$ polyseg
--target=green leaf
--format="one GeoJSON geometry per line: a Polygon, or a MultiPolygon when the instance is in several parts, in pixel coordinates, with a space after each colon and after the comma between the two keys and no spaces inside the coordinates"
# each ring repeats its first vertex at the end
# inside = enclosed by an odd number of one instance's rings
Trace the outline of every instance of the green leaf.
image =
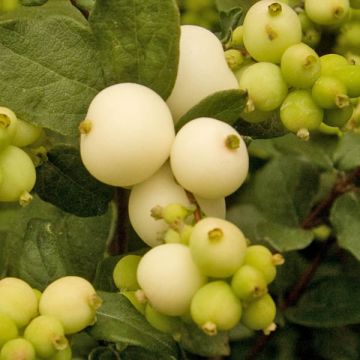
{"type": "Polygon", "coordinates": [[[88,360],[120,360],[121,358],[118,352],[109,347],[102,346],[96,348],[92,350],[88,357],[88,360]]]}
{"type": "Polygon", "coordinates": [[[232,125],[237,121],[241,112],[245,106],[247,99],[247,93],[241,90],[226,90],[217,92],[207,97],[201,101],[180,118],[176,125],[176,131],[177,131],[188,122],[196,118],[203,117],[211,117],[223,121],[232,125]]]}
{"type": "Polygon", "coordinates": [[[210,357],[215,356],[226,356],[230,354],[229,339],[227,333],[221,332],[216,335],[210,337],[202,332],[198,327],[193,324],[185,324],[181,332],[180,342],[179,343],[182,348],[192,353],[202,356],[210,357]]]}
{"type": "Polygon", "coordinates": [[[347,250],[351,253],[360,261],[360,243],[359,239],[360,229],[360,196],[358,193],[350,192],[339,197],[334,203],[331,209],[330,220],[334,228],[339,246],[347,250]]]}
{"type": "Polygon", "coordinates": [[[337,167],[341,170],[348,171],[360,166],[360,134],[358,133],[350,132],[345,134],[343,138],[338,142],[338,145],[334,154],[334,160],[337,167]]]}
{"type": "Polygon", "coordinates": [[[48,1],[49,0],[20,0],[21,4],[25,6],[37,6],[42,5],[48,1]]]}
{"type": "Polygon", "coordinates": [[[73,147],[64,145],[59,145],[51,149],[47,155],[48,161],[44,162],[41,166],[37,168],[37,176],[35,190],[42,200],[47,201],[67,212],[80,216],[95,216],[104,214],[108,210],[109,204],[113,197],[114,193],[114,189],[96,180],[85,168],[81,160],[79,150],[73,147]]]}
{"type": "Polygon", "coordinates": [[[90,16],[89,21],[96,39],[98,47],[102,55],[107,85],[122,82],[133,82],[142,84],[152,89],[165,99],[169,96],[174,85],[177,71],[180,33],[179,14],[175,0],[136,0],[132,1],[122,0],[98,0],[90,16]]]}
{"type": "Polygon", "coordinates": [[[110,210],[103,216],[82,218],[63,212],[59,209],[35,197],[27,207],[22,208],[17,205],[0,204],[0,230],[7,232],[8,249],[7,258],[9,275],[20,277],[42,290],[49,282],[60,276],[67,275],[78,275],[92,281],[96,271],[97,264],[104,256],[106,249],[114,211],[110,210]]]}
{"type": "Polygon", "coordinates": [[[93,43],[91,32],[84,18],[69,1],[61,0],[52,0],[42,6],[28,7],[22,7],[0,19],[0,94],[1,104],[11,108],[20,118],[66,135],[78,135],[78,123],[85,118],[90,101],[104,87],[103,74],[93,43]]]}
{"type": "Polygon", "coordinates": [[[99,296],[103,299],[103,303],[97,312],[97,322],[90,330],[90,334],[95,338],[101,340],[129,345],[142,347],[152,353],[158,353],[167,358],[176,360],[178,351],[175,342],[170,336],[160,332],[152,327],[145,319],[131,304],[124,296],[118,293],[99,292],[99,296]]]}
{"type": "Polygon", "coordinates": [[[352,324],[356,324],[360,322],[360,309],[359,305],[360,291],[360,283],[357,278],[350,276],[343,275],[335,277],[325,277],[311,285],[310,287],[301,298],[297,305],[288,309],[285,313],[286,317],[292,322],[308,327],[323,328],[328,328],[344,326],[352,324]]]}
{"type": "Polygon", "coordinates": [[[221,30],[220,39],[222,43],[226,43],[230,39],[232,31],[238,26],[241,24],[241,20],[243,13],[243,9],[240,7],[236,7],[226,11],[220,11],[219,15],[220,17],[220,24],[221,30]]]}
{"type": "Polygon", "coordinates": [[[312,337],[313,341],[313,345],[319,355],[323,358],[329,360],[358,360],[359,356],[360,346],[359,335],[352,331],[347,328],[336,328],[334,329],[318,329],[312,333],[312,337]]]}
{"type": "Polygon", "coordinates": [[[0,231],[0,278],[4,277],[6,274],[8,266],[8,248],[7,233],[3,231],[0,231]]]}
{"type": "MultiPolygon", "coordinates": [[[[122,360],[166,360],[168,359],[165,354],[163,357],[161,354],[157,353],[149,353],[149,351],[143,348],[139,347],[129,346],[123,351],[122,351],[120,355],[122,360]]],[[[181,360],[183,358],[178,357],[177,360],[181,360]]]]}
{"type": "Polygon", "coordinates": [[[282,136],[288,132],[283,126],[279,120],[276,114],[267,120],[259,123],[249,123],[241,119],[235,124],[235,128],[244,136],[249,136],[255,139],[260,138],[270,138],[282,136]]]}

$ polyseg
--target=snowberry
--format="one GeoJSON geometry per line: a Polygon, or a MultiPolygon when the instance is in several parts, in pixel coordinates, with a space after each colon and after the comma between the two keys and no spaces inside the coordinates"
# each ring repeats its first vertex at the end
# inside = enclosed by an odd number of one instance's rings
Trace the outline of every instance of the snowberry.
{"type": "Polygon", "coordinates": [[[235,77],[229,68],[226,62],[221,42],[213,33],[206,29],[198,26],[190,25],[181,25],[180,49],[180,53],[178,69],[176,81],[172,92],[167,101],[173,115],[175,122],[191,108],[204,98],[218,91],[237,88],[237,82],[235,77]]]}
{"type": "Polygon", "coordinates": [[[32,288],[23,280],[13,277],[7,277],[0,280],[0,313],[8,316],[13,319],[17,326],[21,328],[27,325],[31,319],[37,316],[38,312],[38,301],[32,288]]]}
{"type": "Polygon", "coordinates": [[[43,133],[43,129],[39,126],[34,125],[28,122],[24,121],[20,119],[17,119],[16,131],[12,140],[12,144],[19,147],[22,147],[30,145],[37,141],[43,133]]]}
{"type": "Polygon", "coordinates": [[[86,327],[93,324],[96,320],[96,310],[101,304],[101,300],[90,283],[86,279],[76,276],[65,276],[54,281],[45,289],[41,297],[39,305],[39,311],[41,315],[47,315],[56,317],[62,324],[64,328],[65,334],[72,334],[81,331],[86,327]]]}
{"type": "Polygon", "coordinates": [[[4,149],[7,146],[13,141],[16,131],[18,123],[18,120],[16,116],[13,111],[8,108],[4,107],[0,107],[0,149],[4,149]]]}
{"type": "Polygon", "coordinates": [[[196,292],[191,302],[191,316],[194,322],[208,335],[214,335],[219,331],[231,330],[240,320],[242,312],[241,302],[232,291],[230,285],[224,281],[214,281],[206,284],[196,292]]]}
{"type": "Polygon", "coordinates": [[[8,341],[1,349],[0,354],[0,360],[36,360],[36,355],[35,350],[32,344],[28,340],[21,338],[17,338],[8,341]]]}
{"type": "Polygon", "coordinates": [[[188,247],[181,244],[163,244],[153,248],[144,255],[139,264],[137,274],[138,281],[146,297],[155,310],[166,315],[175,316],[184,315],[189,310],[191,299],[195,292],[206,282],[206,278],[199,270],[194,262],[188,247]]]}
{"type": "Polygon", "coordinates": [[[231,194],[239,188],[245,180],[248,172],[249,159],[246,145],[239,133],[229,125],[221,121],[215,119],[203,117],[192,120],[182,127],[177,134],[173,145],[171,151],[170,159],[171,167],[175,177],[179,184],[189,191],[203,198],[214,199],[224,197],[231,194]]]}
{"type": "Polygon", "coordinates": [[[31,342],[34,347],[37,354],[38,355],[43,358],[48,358],[56,354],[56,352],[62,350],[66,349],[69,345],[68,341],[64,335],[64,329],[62,325],[58,319],[52,316],[40,315],[32,320],[25,330],[24,334],[24,338],[31,342]]]}
{"type": "Polygon", "coordinates": [[[194,227],[190,236],[189,245],[192,256],[196,264],[202,273],[208,276],[216,278],[225,278],[233,275],[243,262],[246,250],[246,240],[243,234],[239,228],[233,224],[225,220],[210,217],[206,217],[197,222],[194,227]]]}
{"type": "Polygon", "coordinates": [[[113,271],[113,279],[115,284],[118,289],[123,290],[137,290],[139,287],[136,277],[137,268],[139,263],[141,259],[141,256],[135,255],[130,254],[123,257],[118,261],[113,271]]]}
{"type": "MultiPolygon", "coordinates": [[[[170,168],[169,163],[165,163],[163,167],[147,180],[133,187],[130,193],[129,201],[128,205],[130,222],[136,232],[143,241],[152,247],[163,243],[163,237],[169,226],[163,219],[156,219],[151,214],[152,209],[158,206],[165,207],[169,204],[180,204],[186,207],[190,207],[190,201],[185,191],[175,180],[170,168]]],[[[195,197],[202,210],[207,215],[225,218],[225,201],[223,197],[212,200],[203,199],[195,197]]]]}
{"type": "Polygon", "coordinates": [[[178,317],[171,316],[163,314],[157,311],[148,303],[145,308],[145,317],[148,322],[155,328],[162,332],[174,335],[178,332],[181,325],[180,320],[178,317]]]}
{"type": "Polygon", "coordinates": [[[263,61],[279,63],[283,53],[288,47],[301,41],[302,35],[301,24],[295,11],[288,5],[280,1],[266,0],[262,0],[255,3],[248,11],[245,16],[243,24],[243,39],[245,47],[252,57],[258,61],[263,61]]]}
{"type": "Polygon", "coordinates": [[[166,104],[159,95],[149,88],[135,83],[122,83],[108,87],[97,94],[90,104],[86,118],[80,125],[81,136],[80,147],[82,160],[85,166],[94,177],[105,183],[116,186],[129,186],[140,182],[149,177],[158,170],[168,157],[175,133],[171,114],[166,104]]]}
{"type": "Polygon", "coordinates": [[[3,314],[0,313],[0,348],[8,341],[12,339],[17,338],[19,334],[17,326],[13,319],[7,315],[3,314]]]}

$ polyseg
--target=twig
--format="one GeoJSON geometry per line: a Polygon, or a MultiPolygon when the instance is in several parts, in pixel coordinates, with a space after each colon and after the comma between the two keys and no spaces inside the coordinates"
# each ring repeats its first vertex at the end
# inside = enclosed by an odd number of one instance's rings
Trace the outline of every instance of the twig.
{"type": "Polygon", "coordinates": [[[185,191],[187,196],[190,203],[194,205],[196,208],[194,212],[194,218],[195,222],[197,222],[201,220],[202,216],[202,214],[200,206],[197,201],[194,195],[190,192],[186,190],[185,191]]]}

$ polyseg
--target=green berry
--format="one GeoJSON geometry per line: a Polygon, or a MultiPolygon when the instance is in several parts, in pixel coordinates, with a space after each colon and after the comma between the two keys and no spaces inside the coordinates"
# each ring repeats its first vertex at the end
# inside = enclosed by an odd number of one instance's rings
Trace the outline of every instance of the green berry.
{"type": "Polygon", "coordinates": [[[247,12],[243,24],[243,40],[246,49],[253,58],[258,61],[264,61],[268,62],[279,63],[283,53],[288,47],[301,41],[302,34],[300,22],[296,13],[290,6],[279,1],[262,0],[255,3],[247,12]]]}
{"type": "Polygon", "coordinates": [[[162,217],[166,223],[170,224],[170,225],[183,220],[192,213],[189,209],[178,203],[172,203],[167,205],[162,209],[161,214],[162,217]]]}
{"type": "Polygon", "coordinates": [[[350,119],[353,113],[354,109],[352,105],[351,104],[347,106],[342,108],[333,109],[329,109],[325,110],[324,115],[324,121],[327,125],[341,128],[346,125],[346,124],[350,119]]]}
{"type": "Polygon", "coordinates": [[[347,95],[347,91],[346,87],[343,82],[335,77],[325,76],[320,76],[316,81],[312,89],[312,96],[315,102],[321,107],[325,109],[330,109],[341,108],[349,106],[349,98],[347,95]]]}
{"type": "Polygon", "coordinates": [[[267,293],[267,283],[264,275],[261,271],[254,267],[249,265],[245,264],[238,269],[232,278],[231,282],[231,286],[236,296],[238,296],[240,300],[251,301],[264,295],[267,293]]]}
{"type": "Polygon", "coordinates": [[[70,346],[64,334],[64,329],[62,325],[59,320],[52,316],[48,316],[40,315],[31,321],[29,325],[26,328],[24,334],[24,338],[31,342],[34,347],[37,354],[38,355],[43,358],[47,358],[55,355],[57,351],[63,350],[70,346]]]}
{"type": "Polygon", "coordinates": [[[194,322],[208,335],[214,335],[219,331],[224,331],[229,330],[239,323],[242,312],[242,308],[240,300],[236,296],[231,289],[230,285],[224,281],[215,281],[206,284],[197,291],[193,297],[191,303],[191,316],[194,322]]]}
{"type": "Polygon", "coordinates": [[[135,290],[139,289],[139,285],[137,281],[136,274],[138,265],[142,257],[138,255],[125,255],[118,261],[113,271],[113,279],[116,286],[119,290],[135,290]]]}
{"type": "Polygon", "coordinates": [[[156,310],[148,303],[145,308],[145,317],[148,322],[155,328],[160,331],[169,334],[174,335],[178,333],[181,325],[180,320],[178,317],[169,316],[161,313],[156,310]]]}
{"type": "Polygon", "coordinates": [[[20,279],[12,277],[7,277],[0,280],[0,314],[6,315],[13,319],[18,328],[22,328],[28,324],[32,318],[36,317],[38,313],[38,301],[32,288],[24,281],[20,279]]]}
{"type": "Polygon", "coordinates": [[[333,76],[340,80],[345,86],[347,90],[347,94],[352,98],[360,97],[360,65],[356,65],[348,64],[349,65],[339,67],[334,70],[333,76]]]}
{"type": "Polygon", "coordinates": [[[263,330],[265,334],[266,334],[275,329],[274,323],[276,312],[276,306],[273,300],[269,294],[265,294],[264,296],[250,303],[245,307],[243,308],[243,312],[242,316],[241,321],[245,326],[252,330],[263,330]]]}
{"type": "Polygon", "coordinates": [[[239,88],[247,91],[251,102],[252,102],[256,110],[265,111],[271,111],[279,107],[286,96],[288,91],[288,87],[282,76],[279,66],[268,62],[259,62],[248,67],[241,76],[239,82],[239,88]]]}
{"type": "Polygon", "coordinates": [[[17,326],[13,319],[8,316],[4,314],[0,314],[0,348],[8,341],[12,339],[17,338],[19,334],[17,326]]]}
{"type": "Polygon", "coordinates": [[[288,94],[280,108],[280,119],[284,126],[290,131],[296,133],[303,129],[309,131],[317,129],[323,119],[323,111],[314,101],[309,91],[305,90],[294,90],[288,94]]]}
{"type": "Polygon", "coordinates": [[[284,51],[281,60],[281,72],[285,80],[290,86],[298,88],[311,88],[314,83],[320,75],[321,67],[319,58],[315,51],[307,45],[303,43],[299,43],[291,46],[284,51]]]}
{"type": "Polygon", "coordinates": [[[101,304],[101,300],[92,285],[86,279],[76,276],[65,276],[54,281],[45,289],[41,297],[39,305],[39,311],[41,315],[47,315],[56,317],[62,324],[64,328],[65,334],[72,334],[80,331],[90,325],[94,324],[96,320],[96,311],[101,304]]]}
{"type": "Polygon", "coordinates": [[[202,219],[195,224],[190,237],[189,246],[194,261],[202,273],[208,276],[219,278],[225,278],[233,275],[238,268],[242,265],[246,250],[246,240],[243,234],[239,228],[226,220],[209,217],[202,219]]]}
{"type": "Polygon", "coordinates": [[[252,266],[262,272],[265,278],[267,284],[271,283],[275,279],[276,273],[276,266],[282,264],[284,260],[280,254],[273,255],[269,249],[264,246],[260,245],[253,245],[248,247],[246,251],[244,260],[244,264],[252,266]]]}
{"type": "Polygon", "coordinates": [[[70,345],[63,350],[58,351],[55,355],[49,358],[51,360],[71,360],[73,359],[72,355],[72,351],[70,345]]]}
{"type": "Polygon", "coordinates": [[[12,144],[19,147],[22,147],[30,145],[36,142],[41,136],[43,132],[43,130],[41,127],[37,126],[25,121],[18,119],[16,129],[14,136],[12,140],[12,144]]]}
{"type": "Polygon", "coordinates": [[[327,54],[320,57],[321,71],[321,76],[333,76],[336,69],[340,67],[348,65],[348,61],[347,60],[344,56],[337,54],[327,54]]]}
{"type": "Polygon", "coordinates": [[[32,344],[28,340],[21,338],[17,338],[8,341],[2,348],[0,352],[0,360],[35,360],[36,358],[35,350],[32,344]]]}
{"type": "Polygon", "coordinates": [[[25,204],[31,199],[31,195],[28,193],[34,188],[36,177],[36,173],[34,165],[30,157],[20,148],[10,145],[0,153],[0,169],[3,175],[3,180],[0,185],[0,201],[9,202],[18,201],[25,204]]]}
{"type": "Polygon", "coordinates": [[[226,61],[229,67],[232,71],[235,71],[239,69],[243,63],[244,62],[244,58],[241,52],[242,51],[240,51],[236,49],[228,49],[230,50],[226,50],[224,54],[225,56],[226,61]]]}
{"type": "Polygon", "coordinates": [[[145,313],[146,299],[143,295],[142,291],[141,290],[138,290],[134,291],[121,291],[121,295],[125,296],[138,311],[142,314],[144,314],[145,313]]]}
{"type": "Polygon", "coordinates": [[[14,112],[9,109],[5,107],[0,107],[0,150],[5,149],[11,143],[14,138],[16,131],[18,123],[18,120],[14,112]]]}

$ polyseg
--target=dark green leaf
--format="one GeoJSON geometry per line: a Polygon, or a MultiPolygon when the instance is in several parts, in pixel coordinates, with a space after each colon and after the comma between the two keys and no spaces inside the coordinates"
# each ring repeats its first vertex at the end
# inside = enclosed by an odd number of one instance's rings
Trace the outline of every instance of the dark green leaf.
{"type": "Polygon", "coordinates": [[[97,312],[97,322],[90,330],[90,334],[95,338],[101,340],[142,347],[153,353],[157,353],[170,359],[177,359],[177,349],[175,341],[168,335],[160,332],[152,327],[145,319],[131,304],[123,295],[116,293],[98,292],[104,302],[97,312]]]}
{"type": "Polygon", "coordinates": [[[297,305],[288,309],[285,314],[290,321],[304,326],[319,328],[330,328],[360,323],[360,309],[359,305],[360,293],[360,283],[357,278],[344,275],[335,277],[326,277],[312,284],[312,285],[301,298],[297,305]]]}
{"type": "Polygon", "coordinates": [[[88,357],[88,360],[120,360],[121,358],[118,352],[108,347],[102,346],[103,347],[98,347],[92,350],[88,357]]]}
{"type": "Polygon", "coordinates": [[[345,171],[348,171],[360,166],[360,134],[358,133],[350,132],[345,134],[343,138],[339,141],[338,145],[334,154],[334,160],[338,168],[345,171]]]}
{"type": "Polygon", "coordinates": [[[245,10],[247,11],[249,7],[257,1],[258,0],[215,0],[215,3],[219,11],[228,11],[236,7],[240,7],[240,6],[244,8],[244,12],[245,10]]]}
{"type": "Polygon", "coordinates": [[[223,121],[232,125],[239,119],[239,115],[245,106],[247,99],[247,93],[241,90],[224,90],[226,91],[221,91],[207,97],[201,101],[180,118],[176,125],[176,129],[177,131],[188,122],[196,118],[203,117],[211,117],[223,121]]]}
{"type": "Polygon", "coordinates": [[[220,11],[219,16],[220,14],[220,25],[221,29],[220,38],[221,42],[225,44],[230,39],[232,31],[238,26],[241,24],[241,20],[243,13],[243,9],[240,7],[236,7],[226,11],[220,11]]]}
{"type": "Polygon", "coordinates": [[[114,194],[114,189],[98,181],[90,175],[82,163],[79,150],[70,146],[61,145],[53,148],[47,154],[48,160],[37,168],[37,177],[35,190],[42,199],[49,202],[67,212],[83,217],[102,215],[107,211],[114,194]]]}
{"type": "Polygon", "coordinates": [[[103,259],[107,244],[110,231],[113,214],[110,210],[104,215],[96,217],[80,218],[64,212],[57,208],[35,197],[27,207],[21,208],[17,205],[1,204],[0,209],[0,231],[7,231],[8,245],[8,273],[13,276],[18,276],[25,279],[32,285],[42,289],[51,281],[61,275],[76,275],[81,276],[91,281],[95,274],[97,263],[103,259]]]}
{"type": "Polygon", "coordinates": [[[1,104],[11,108],[20,118],[66,135],[78,135],[78,124],[85,116],[90,102],[93,98],[104,86],[102,69],[98,61],[98,56],[93,45],[91,32],[82,16],[69,1],[52,0],[42,6],[28,7],[21,7],[16,11],[0,19],[0,98],[1,104]]]}
{"type": "Polygon", "coordinates": [[[37,6],[42,5],[48,1],[49,0],[20,0],[22,5],[27,6],[37,6]]]}
{"type": "Polygon", "coordinates": [[[142,84],[152,89],[165,99],[169,96],[175,82],[177,70],[178,60],[180,30],[178,9],[174,0],[136,0],[132,1],[120,0],[97,0],[89,20],[102,55],[107,83],[108,85],[121,82],[133,82],[142,84]]]}
{"type": "Polygon", "coordinates": [[[187,351],[199,355],[208,357],[215,356],[225,356],[230,354],[229,339],[228,335],[225,333],[219,333],[216,335],[211,337],[203,333],[199,328],[194,325],[190,324],[185,324],[182,330],[179,345],[187,351]]]}
{"type": "Polygon", "coordinates": [[[360,261],[360,243],[359,239],[360,229],[360,194],[351,192],[343,195],[336,200],[331,209],[330,220],[336,233],[339,246],[349,251],[360,261]]]}
{"type": "Polygon", "coordinates": [[[329,360],[358,360],[359,356],[360,346],[359,336],[347,328],[337,328],[333,329],[325,329],[317,330],[313,332],[313,345],[319,355],[321,355],[324,359],[329,360]]]}
{"type": "Polygon", "coordinates": [[[243,120],[242,119],[235,124],[235,128],[244,136],[249,136],[255,139],[258,138],[270,138],[282,136],[288,132],[283,126],[276,115],[276,114],[268,120],[258,123],[249,123],[243,120]]]}
{"type": "Polygon", "coordinates": [[[0,278],[1,278],[6,275],[7,270],[8,266],[8,248],[7,233],[4,231],[0,231],[0,278]]]}
{"type": "MultiPolygon", "coordinates": [[[[161,354],[157,353],[151,353],[147,350],[143,348],[139,347],[130,346],[125,349],[125,350],[121,352],[121,359],[124,360],[166,360],[169,358],[165,356],[167,355],[162,356],[161,354]]],[[[178,356],[177,360],[181,360],[180,356],[179,358],[178,356]]]]}

